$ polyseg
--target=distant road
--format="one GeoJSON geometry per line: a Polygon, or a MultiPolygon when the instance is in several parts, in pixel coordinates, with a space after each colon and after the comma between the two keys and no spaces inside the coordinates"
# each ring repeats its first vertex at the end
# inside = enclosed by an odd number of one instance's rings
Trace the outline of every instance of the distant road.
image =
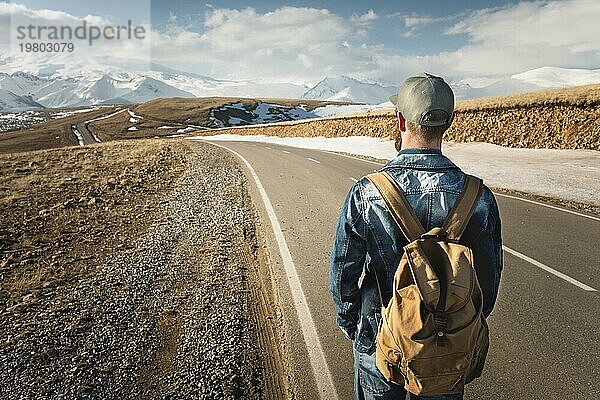
{"type": "Polygon", "coordinates": [[[93,134],[87,125],[87,122],[97,121],[108,118],[123,112],[128,111],[128,108],[120,109],[121,108],[116,108],[117,111],[113,111],[104,115],[100,116],[86,122],[80,122],[75,125],[72,125],[71,128],[74,135],[75,135],[79,145],[87,145],[101,142],[99,138],[93,134]]]}
{"type": "MultiPolygon", "coordinates": [[[[496,194],[502,217],[505,261],[499,300],[489,321],[491,328],[491,348],[483,377],[468,386],[466,399],[600,399],[600,347],[597,342],[600,328],[600,273],[600,221],[598,217],[564,211],[560,208],[496,194]]],[[[329,291],[329,257],[338,216],[348,190],[356,180],[382,165],[376,163],[328,152],[257,143],[256,142],[214,142],[236,152],[246,160],[255,175],[249,174],[251,180],[258,178],[263,186],[254,195],[263,222],[279,284],[284,311],[289,328],[287,343],[293,365],[298,399],[351,399],[353,391],[351,345],[338,330],[329,291]],[[261,206],[260,199],[269,203],[271,208],[261,206]],[[280,232],[272,233],[272,221],[280,232]],[[282,256],[281,248],[290,252],[282,256]]]]}
{"type": "Polygon", "coordinates": [[[81,139],[83,140],[83,145],[98,143],[100,142],[100,140],[96,138],[93,134],[88,128],[86,123],[85,122],[81,122],[76,125],[76,128],[80,135],[81,135],[81,139]]]}

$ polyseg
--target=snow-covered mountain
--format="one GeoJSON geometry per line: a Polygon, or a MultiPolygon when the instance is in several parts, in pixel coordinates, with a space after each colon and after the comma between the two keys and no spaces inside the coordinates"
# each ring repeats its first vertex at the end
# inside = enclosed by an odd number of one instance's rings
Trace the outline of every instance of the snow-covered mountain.
{"type": "Polygon", "coordinates": [[[466,79],[451,83],[457,100],[475,98],[488,97],[536,91],[552,88],[564,87],[600,83],[600,69],[588,70],[590,69],[572,69],[553,67],[543,67],[513,75],[510,78],[466,79]]]}
{"type": "Polygon", "coordinates": [[[380,84],[361,81],[347,76],[340,76],[338,77],[326,77],[302,95],[302,98],[311,99],[357,102],[371,104],[378,104],[387,101],[389,96],[396,92],[398,88],[391,86],[384,86],[380,84]]]}
{"type": "MultiPolygon", "coordinates": [[[[11,92],[18,96],[29,96],[43,107],[76,107],[99,104],[124,103],[141,103],[155,98],[182,97],[231,96],[233,97],[298,98],[309,88],[304,85],[245,80],[222,80],[196,74],[178,71],[156,64],[129,60],[113,59],[105,59],[67,60],[58,56],[54,56],[45,59],[21,57],[12,57],[0,58],[0,88],[11,92]]],[[[8,108],[0,107],[0,111],[8,111],[8,108]]]]}
{"type": "Polygon", "coordinates": [[[29,96],[21,96],[16,94],[11,91],[3,89],[0,89],[0,110],[12,111],[13,110],[25,110],[39,108],[43,106],[35,101],[29,96]]]}
{"type": "Polygon", "coordinates": [[[600,69],[570,69],[554,67],[543,67],[513,75],[511,79],[538,85],[536,86],[549,88],[556,87],[564,87],[591,84],[592,83],[600,83],[600,69]]]}
{"type": "MultiPolygon", "coordinates": [[[[217,96],[263,98],[297,98],[344,101],[372,104],[384,103],[397,90],[397,86],[389,86],[373,82],[368,82],[345,76],[326,77],[311,88],[305,85],[282,82],[271,82],[259,79],[253,80],[227,80],[179,71],[149,62],[112,58],[94,58],[76,59],[57,54],[42,57],[30,53],[18,56],[0,57],[0,111],[13,111],[41,107],[58,108],[120,103],[139,103],[162,97],[198,97],[217,96]]],[[[451,83],[458,100],[534,91],[552,87],[571,86],[600,82],[600,69],[591,70],[544,67],[503,78],[494,77],[462,79],[451,83]]]]}

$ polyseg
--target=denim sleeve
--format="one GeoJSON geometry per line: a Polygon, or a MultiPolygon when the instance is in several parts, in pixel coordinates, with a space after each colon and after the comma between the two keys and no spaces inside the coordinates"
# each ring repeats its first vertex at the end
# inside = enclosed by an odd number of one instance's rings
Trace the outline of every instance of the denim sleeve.
{"type": "Polygon", "coordinates": [[[340,215],[330,261],[330,289],[337,315],[337,323],[341,330],[350,340],[354,340],[360,309],[361,296],[358,284],[364,265],[367,250],[366,249],[365,233],[366,225],[363,219],[364,205],[362,199],[360,182],[358,182],[351,189],[346,199],[340,215]]]}
{"type": "Polygon", "coordinates": [[[503,256],[501,232],[501,222],[498,207],[495,199],[491,191],[485,187],[484,194],[489,205],[489,211],[487,217],[486,223],[471,247],[473,252],[477,275],[483,295],[483,313],[486,318],[490,315],[496,302],[503,265],[503,256]]]}

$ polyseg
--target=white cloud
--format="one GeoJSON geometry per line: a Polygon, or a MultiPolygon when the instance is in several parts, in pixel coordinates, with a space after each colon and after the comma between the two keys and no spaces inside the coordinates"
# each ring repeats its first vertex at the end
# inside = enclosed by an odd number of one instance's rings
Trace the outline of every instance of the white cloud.
{"type": "Polygon", "coordinates": [[[436,18],[425,16],[416,16],[412,15],[414,16],[405,16],[404,19],[404,23],[407,28],[413,28],[418,26],[422,26],[431,24],[435,22],[443,20],[443,18],[436,18]]]}
{"type": "Polygon", "coordinates": [[[210,9],[205,16],[203,33],[194,33],[183,30],[153,33],[153,55],[157,60],[184,66],[187,60],[195,60],[195,68],[206,69],[201,72],[236,79],[255,78],[259,76],[303,81],[319,79],[326,75],[346,74],[372,68],[372,48],[360,46],[356,41],[367,36],[366,24],[378,17],[372,10],[360,16],[343,18],[325,9],[290,7],[283,7],[267,13],[258,13],[253,7],[240,10],[228,9],[210,9]]]}
{"type": "MultiPolygon", "coordinates": [[[[96,15],[88,15],[83,18],[72,15],[66,12],[46,9],[34,10],[23,5],[12,3],[0,3],[0,16],[3,22],[0,31],[5,39],[9,38],[12,47],[3,46],[3,56],[7,53],[21,57],[19,44],[30,41],[53,42],[70,42],[74,44],[75,51],[71,53],[67,52],[59,54],[64,61],[68,62],[69,58],[80,58],[88,56],[100,57],[121,54],[125,55],[129,58],[150,60],[150,52],[149,41],[142,39],[125,39],[128,35],[125,30],[120,30],[121,40],[115,38],[109,39],[102,37],[101,33],[105,27],[118,27],[114,22],[104,17],[96,15]],[[74,38],[70,39],[67,33],[57,39],[49,36],[52,29],[62,35],[62,27],[70,27],[72,33],[76,34],[78,28],[83,32],[85,31],[86,38],[81,40],[74,38]],[[92,40],[93,45],[89,45],[90,34],[101,36],[92,40]],[[30,37],[28,27],[33,26],[30,37]],[[19,38],[23,32],[26,38],[19,38]],[[98,30],[92,33],[91,28],[98,30]],[[18,27],[24,27],[19,32],[18,27]],[[84,22],[87,29],[83,29],[84,22]]],[[[34,58],[53,57],[57,54],[32,54],[26,54],[28,59],[34,58]]],[[[132,38],[133,36],[133,29],[138,25],[132,20],[132,38]]],[[[145,31],[150,30],[149,26],[144,26],[145,31]]],[[[114,35],[116,30],[112,29],[114,35]]]]}
{"type": "MultiPolygon", "coordinates": [[[[152,44],[152,60],[178,68],[222,78],[301,82],[315,81],[327,75],[348,75],[362,78],[381,79],[397,83],[409,74],[426,71],[455,79],[509,75],[542,66],[583,67],[598,67],[600,63],[600,29],[597,22],[600,17],[600,2],[596,0],[559,0],[524,2],[498,8],[478,10],[467,15],[438,16],[393,14],[382,17],[372,10],[345,18],[324,9],[301,7],[283,7],[264,13],[248,8],[238,10],[212,7],[195,25],[202,24],[204,31],[194,31],[178,22],[188,16],[169,13],[171,22],[163,31],[147,30],[149,39],[142,44],[135,42],[110,43],[102,41],[88,49],[81,49],[100,56],[104,54],[149,60],[148,45],[152,44]],[[397,54],[395,49],[369,43],[369,31],[376,24],[399,24],[407,38],[429,28],[433,32],[446,25],[444,41],[453,40],[465,44],[454,51],[430,54],[397,54]]],[[[77,25],[82,19],[61,11],[29,9],[21,5],[0,3],[0,18],[8,15],[36,23],[77,25]]],[[[86,16],[85,21],[100,24],[109,22],[98,16],[86,16]]],[[[10,28],[2,23],[0,33],[10,28]]]]}
{"type": "Polygon", "coordinates": [[[448,55],[448,61],[455,71],[465,74],[492,75],[503,75],[516,73],[541,66],[596,67],[600,64],[600,26],[598,22],[600,15],[600,3],[596,0],[569,0],[565,1],[545,1],[525,2],[501,8],[478,10],[446,30],[447,35],[466,34],[469,39],[469,44],[448,55]]]}
{"type": "Polygon", "coordinates": [[[367,13],[360,15],[353,15],[352,19],[353,21],[357,21],[363,23],[367,23],[374,20],[378,19],[378,15],[375,13],[373,9],[370,9],[367,13]]]}
{"type": "MultiPolygon", "coordinates": [[[[404,37],[412,37],[422,26],[457,21],[443,32],[450,38],[457,35],[466,35],[466,43],[457,50],[431,54],[406,55],[396,55],[379,52],[373,56],[377,67],[365,75],[374,78],[382,78],[397,82],[407,75],[421,71],[426,71],[454,79],[489,77],[508,77],[514,74],[544,66],[555,66],[569,68],[597,68],[600,64],[600,26],[597,22],[600,18],[600,4],[597,0],[528,1],[496,8],[478,10],[466,15],[459,15],[435,18],[426,16],[394,14],[389,17],[401,17],[407,29],[404,33],[404,37]]],[[[457,36],[456,40],[463,40],[457,36]]]]}
{"type": "Polygon", "coordinates": [[[394,21],[399,20],[403,24],[406,29],[402,35],[404,38],[412,37],[418,34],[418,31],[429,25],[446,22],[453,19],[455,19],[459,16],[454,15],[438,17],[434,17],[426,15],[412,14],[408,14],[401,12],[396,12],[386,15],[386,18],[394,21]]]}

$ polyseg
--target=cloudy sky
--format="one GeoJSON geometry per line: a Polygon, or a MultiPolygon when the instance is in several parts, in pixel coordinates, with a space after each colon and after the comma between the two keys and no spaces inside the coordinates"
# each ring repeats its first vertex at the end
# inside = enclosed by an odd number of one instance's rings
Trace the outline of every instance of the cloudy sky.
{"type": "Polygon", "coordinates": [[[302,83],[313,83],[325,76],[345,75],[396,83],[412,72],[427,71],[457,80],[464,78],[503,77],[543,66],[574,68],[600,68],[600,0],[528,1],[385,1],[332,0],[326,1],[212,1],[172,0],[168,1],[116,0],[92,1],[70,0],[21,0],[14,4],[0,3],[0,16],[11,15],[11,21],[34,21],[38,23],[73,24],[84,19],[101,24],[121,24],[130,19],[133,23],[149,27],[145,47],[136,42],[122,43],[104,41],[84,50],[91,54],[144,59],[182,70],[226,79],[256,79],[302,83]]]}

